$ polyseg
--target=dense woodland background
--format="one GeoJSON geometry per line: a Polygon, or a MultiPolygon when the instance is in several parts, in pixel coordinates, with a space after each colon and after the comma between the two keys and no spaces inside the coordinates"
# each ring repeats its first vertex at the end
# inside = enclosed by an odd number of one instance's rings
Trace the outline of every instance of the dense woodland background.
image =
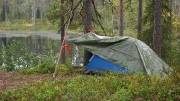
{"type": "MultiPolygon", "coordinates": [[[[180,57],[179,59],[180,54],[179,49],[180,51],[180,30],[179,26],[180,22],[180,1],[178,0],[161,0],[156,2],[153,0],[145,0],[147,1],[139,0],[0,0],[0,24],[10,25],[15,23],[19,23],[27,27],[32,27],[25,30],[38,30],[40,29],[39,25],[44,26],[48,26],[43,30],[49,30],[53,25],[54,29],[52,30],[62,33],[62,26],[67,24],[68,19],[72,10],[72,14],[73,13],[70,25],[68,30],[76,32],[87,32],[84,28],[86,15],[85,14],[89,11],[85,11],[88,5],[84,6],[85,2],[89,2],[91,7],[92,16],[93,17],[89,19],[92,20],[92,25],[90,29],[96,33],[102,35],[116,36],[121,35],[126,35],[134,37],[139,39],[143,41],[147,44],[161,57],[171,66],[179,65],[180,57]],[[159,34],[158,38],[154,37],[159,34]],[[158,13],[160,16],[158,21],[158,13]],[[161,4],[158,7],[158,2],[161,4]],[[161,31],[154,31],[159,30],[161,31]]],[[[20,30],[20,28],[12,28],[9,30],[20,30]]],[[[2,30],[7,28],[1,27],[2,30]]]]}

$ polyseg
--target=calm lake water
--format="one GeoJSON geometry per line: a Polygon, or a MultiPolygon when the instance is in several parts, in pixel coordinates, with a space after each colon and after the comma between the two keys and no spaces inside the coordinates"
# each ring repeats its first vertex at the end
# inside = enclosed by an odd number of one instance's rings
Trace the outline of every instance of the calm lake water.
{"type": "MultiPolygon", "coordinates": [[[[10,66],[12,70],[18,69],[24,67],[34,67],[38,65],[40,60],[41,60],[44,58],[52,58],[54,62],[56,61],[58,56],[59,50],[61,46],[61,34],[57,34],[52,32],[30,31],[28,32],[22,31],[0,31],[0,64],[1,68],[10,68],[10,66]]],[[[71,46],[71,51],[70,53],[66,53],[66,56],[67,58],[72,60],[73,65],[78,65],[82,64],[82,54],[83,49],[80,49],[75,45],[71,43],[67,42],[67,44],[71,46]]],[[[76,34],[69,34],[68,33],[67,38],[71,38],[79,36],[76,34]]]]}

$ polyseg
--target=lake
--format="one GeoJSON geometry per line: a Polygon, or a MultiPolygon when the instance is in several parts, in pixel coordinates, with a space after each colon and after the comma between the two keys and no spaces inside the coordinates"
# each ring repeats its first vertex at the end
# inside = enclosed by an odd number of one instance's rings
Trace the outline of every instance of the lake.
{"type": "MultiPolygon", "coordinates": [[[[52,61],[56,62],[59,52],[59,50],[61,46],[61,34],[57,34],[52,32],[32,31],[0,31],[0,67],[7,70],[7,71],[11,71],[16,70],[21,68],[25,68],[34,67],[38,65],[42,59],[47,58],[52,58],[52,61]]],[[[71,43],[67,42],[67,43],[71,48],[71,52],[67,53],[66,54],[66,58],[71,60],[74,66],[82,66],[82,55],[83,49],[82,49],[75,45],[71,43]]],[[[77,37],[78,36],[77,34],[69,33],[68,32],[67,38],[77,37]]]]}

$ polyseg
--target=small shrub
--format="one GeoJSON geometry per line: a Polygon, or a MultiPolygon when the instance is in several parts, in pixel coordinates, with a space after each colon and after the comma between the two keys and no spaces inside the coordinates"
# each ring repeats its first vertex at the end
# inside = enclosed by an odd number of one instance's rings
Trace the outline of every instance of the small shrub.
{"type": "Polygon", "coordinates": [[[67,67],[65,64],[60,64],[57,71],[57,74],[61,75],[65,75],[70,73],[70,69],[68,68],[67,67]]]}
{"type": "MultiPolygon", "coordinates": [[[[19,73],[24,74],[38,74],[36,73],[45,74],[49,74],[54,72],[56,64],[53,60],[52,58],[46,57],[47,58],[43,58],[41,62],[40,62],[38,66],[29,68],[23,68],[18,71],[19,73]]],[[[71,61],[68,61],[64,64],[60,64],[58,65],[57,74],[62,75],[68,74],[73,72],[71,63],[69,62],[71,61]]]]}
{"type": "Polygon", "coordinates": [[[56,64],[49,61],[47,61],[41,64],[37,67],[35,68],[38,68],[38,73],[45,74],[49,73],[53,73],[54,71],[55,65],[56,64]]]}
{"type": "Polygon", "coordinates": [[[18,69],[18,73],[26,75],[31,74],[37,74],[38,73],[38,69],[36,67],[32,67],[30,68],[23,68],[19,70],[18,69]]]}
{"type": "Polygon", "coordinates": [[[0,66],[0,71],[3,72],[1,71],[6,71],[6,69],[2,66],[0,66]]]}

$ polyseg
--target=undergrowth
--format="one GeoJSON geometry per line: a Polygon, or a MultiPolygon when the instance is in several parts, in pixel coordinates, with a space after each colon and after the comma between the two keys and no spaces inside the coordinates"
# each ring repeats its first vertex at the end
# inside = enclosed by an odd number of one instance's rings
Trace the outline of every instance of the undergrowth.
{"type": "MultiPolygon", "coordinates": [[[[27,68],[23,68],[17,71],[18,73],[26,75],[33,74],[50,74],[54,72],[56,64],[55,59],[54,60],[52,56],[51,58],[49,57],[44,57],[46,58],[42,58],[38,65],[35,67],[27,68]]],[[[59,74],[63,75],[67,74],[71,72],[73,72],[72,69],[71,59],[67,59],[66,63],[64,64],[60,64],[58,65],[57,74],[59,74]]]]}
{"type": "MultiPolygon", "coordinates": [[[[19,100],[24,101],[28,100],[29,101],[35,101],[33,100],[40,101],[108,101],[144,101],[148,100],[155,101],[176,101],[180,100],[180,74],[175,71],[170,76],[165,78],[161,78],[154,76],[150,76],[142,74],[141,73],[132,75],[118,74],[108,73],[102,76],[93,75],[83,75],[75,73],[76,72],[69,74],[69,70],[65,70],[64,72],[68,72],[69,78],[67,79],[45,80],[39,81],[35,84],[34,85],[28,84],[30,85],[24,85],[16,89],[12,90],[8,90],[0,94],[0,97],[1,101],[10,101],[12,100],[17,101],[19,100]]],[[[61,74],[64,75],[66,74],[61,74]]]]}

